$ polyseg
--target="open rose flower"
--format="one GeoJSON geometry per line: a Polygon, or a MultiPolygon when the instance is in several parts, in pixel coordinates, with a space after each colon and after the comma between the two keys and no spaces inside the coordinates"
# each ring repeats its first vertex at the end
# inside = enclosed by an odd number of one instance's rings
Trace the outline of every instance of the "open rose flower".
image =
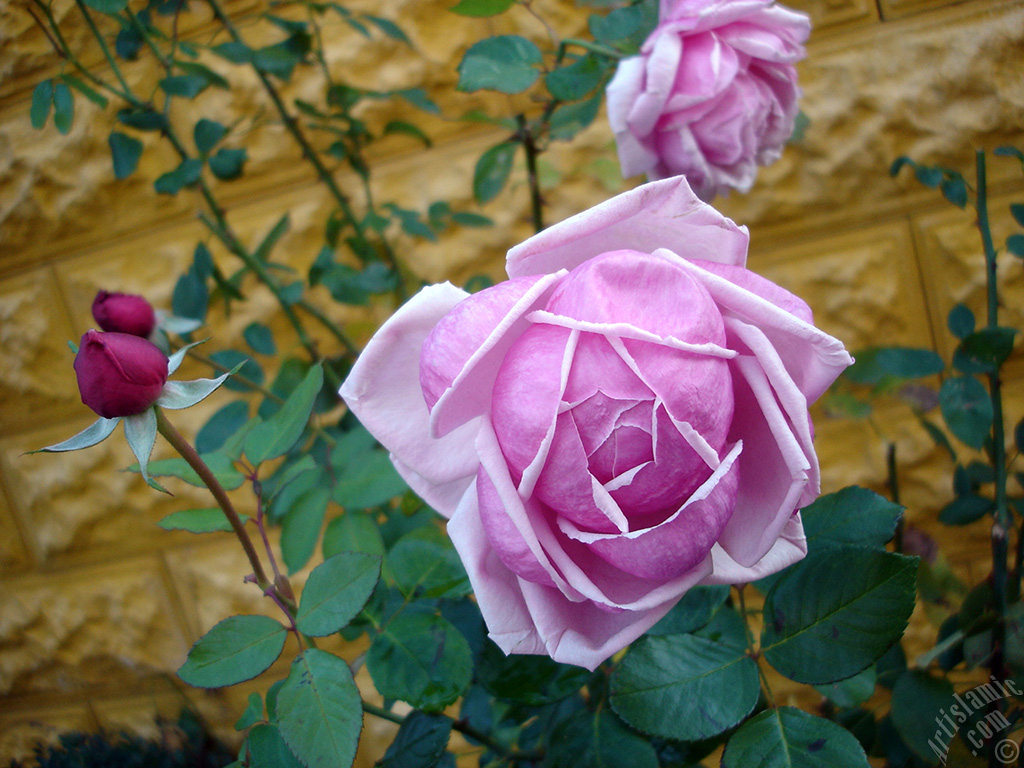
{"type": "Polygon", "coordinates": [[[552,227],[508,252],[509,280],[472,296],[448,284],[426,287],[394,315],[370,341],[340,392],[360,420],[390,451],[398,471],[425,500],[450,519],[447,529],[466,567],[491,637],[507,653],[547,654],[556,660],[592,668],[651,628],[693,585],[746,583],[779,570],[805,556],[806,548],[798,509],[816,497],[820,483],[807,408],[851,361],[840,342],[815,328],[806,303],[745,268],[748,232],[697,199],[682,178],[644,185],[552,227]]]}
{"type": "Polygon", "coordinates": [[[91,307],[93,316],[102,330],[129,334],[145,338],[150,336],[157,324],[156,314],[151,304],[143,297],[138,295],[108,292],[101,289],[97,294],[91,307]]]}
{"type": "Polygon", "coordinates": [[[643,45],[639,55],[621,61],[607,89],[608,119],[616,136],[619,158],[625,177],[643,173],[651,180],[684,174],[699,197],[707,201],[734,188],[746,192],[753,185],[757,166],[775,162],[793,131],[800,91],[794,65],[806,55],[803,45],[810,33],[809,17],[767,0],[661,0],[658,25],[643,45]]]}

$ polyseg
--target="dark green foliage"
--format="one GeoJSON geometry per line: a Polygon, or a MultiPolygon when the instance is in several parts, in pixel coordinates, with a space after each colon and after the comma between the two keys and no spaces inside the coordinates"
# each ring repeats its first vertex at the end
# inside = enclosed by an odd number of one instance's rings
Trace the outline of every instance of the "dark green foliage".
{"type": "Polygon", "coordinates": [[[143,739],[126,733],[107,733],[91,734],[72,732],[62,735],[58,746],[36,745],[32,762],[11,761],[10,768],[221,768],[234,760],[234,755],[213,737],[194,713],[187,710],[181,714],[176,722],[160,721],[161,732],[166,736],[160,741],[143,739]]]}

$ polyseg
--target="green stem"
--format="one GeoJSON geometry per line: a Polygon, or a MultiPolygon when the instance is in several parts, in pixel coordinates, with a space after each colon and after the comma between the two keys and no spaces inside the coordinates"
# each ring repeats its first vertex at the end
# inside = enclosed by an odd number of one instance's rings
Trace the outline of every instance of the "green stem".
{"type": "Polygon", "coordinates": [[[265,591],[273,586],[264,569],[251,539],[225,490],[212,471],[194,448],[167,419],[162,409],[156,408],[158,431],[185,460],[198,475],[210,491],[228,520],[236,536],[239,540],[251,564],[257,584],[265,591]]]}
{"type": "Polygon", "coordinates": [[[125,92],[130,92],[131,90],[123,76],[102,34],[97,27],[88,9],[83,0],[75,0],[77,6],[85,19],[87,24],[98,43],[110,67],[121,86],[125,92]]]}
{"type": "MultiPolygon", "coordinates": [[[[361,220],[356,217],[350,201],[338,185],[336,181],[302,131],[295,116],[289,112],[277,88],[265,73],[257,67],[254,67],[261,84],[273,103],[286,128],[298,145],[307,161],[312,165],[321,181],[327,188],[358,236],[363,237],[365,229],[361,220]]],[[[245,43],[234,24],[221,7],[217,0],[207,0],[215,16],[229,33],[235,42],[245,43]]],[[[395,256],[389,244],[382,239],[382,243],[391,266],[395,268],[395,256]]]]}
{"type": "MultiPolygon", "coordinates": [[[[539,760],[543,753],[537,751],[520,751],[509,747],[499,742],[461,720],[453,719],[452,728],[474,740],[483,744],[489,749],[513,761],[539,760]]],[[[406,717],[362,700],[362,709],[366,713],[399,725],[405,722],[406,717]]]]}
{"type": "Polygon", "coordinates": [[[40,0],[33,0],[34,4],[45,16],[49,25],[49,29],[33,12],[33,17],[40,25],[59,56],[69,62],[77,72],[99,88],[114,96],[122,99],[133,106],[140,107],[147,107],[129,91],[123,91],[108,83],[96,75],[73,56],[71,50],[60,29],[48,5],[40,0]]]}
{"type": "MultiPolygon", "coordinates": [[[[991,532],[993,586],[998,620],[993,630],[993,653],[990,671],[1000,683],[1008,678],[1004,662],[1006,635],[1008,534],[1011,523],[1007,502],[1007,475],[1000,373],[998,367],[988,375],[989,391],[993,409],[992,442],[992,462],[995,472],[995,517],[991,532]]],[[[983,245],[986,269],[987,328],[998,328],[998,306],[997,255],[993,244],[987,207],[987,180],[984,151],[976,152],[976,173],[977,179],[976,200],[977,222],[983,245]]],[[[994,754],[989,765],[999,765],[994,754]]]]}
{"type": "Polygon", "coordinates": [[[204,181],[200,181],[201,188],[212,210],[213,218],[205,213],[200,213],[199,218],[217,238],[249,268],[272,292],[299,338],[300,343],[306,348],[314,361],[321,359],[316,348],[291,305],[283,295],[283,290],[277,281],[259,260],[245,249],[227,225],[226,220],[206,186],[204,181]]]}
{"type": "Polygon", "coordinates": [[[543,201],[541,193],[537,168],[537,161],[539,153],[534,137],[524,116],[521,114],[516,117],[520,125],[517,135],[525,150],[529,186],[531,195],[531,214],[532,222],[535,232],[539,233],[544,229],[543,216],[543,201]]]}
{"type": "Polygon", "coordinates": [[[754,637],[748,619],[749,614],[746,604],[745,595],[746,583],[736,586],[741,616],[743,621],[748,649],[748,655],[755,661],[762,687],[769,706],[775,708],[776,706],[773,693],[766,674],[761,663],[761,654],[755,647],[754,637]]]}
{"type": "Polygon", "coordinates": [[[620,60],[628,57],[623,53],[612,48],[589,41],[572,38],[563,40],[559,46],[558,50],[561,54],[567,46],[573,46],[579,47],[584,49],[615,60],[620,60]]]}
{"type": "MultiPolygon", "coordinates": [[[[888,484],[891,499],[896,504],[900,504],[900,497],[896,456],[897,450],[896,443],[890,442],[887,445],[887,462],[888,484]]],[[[897,553],[903,553],[904,519],[901,514],[897,522],[894,537],[894,548],[897,553]]]]}

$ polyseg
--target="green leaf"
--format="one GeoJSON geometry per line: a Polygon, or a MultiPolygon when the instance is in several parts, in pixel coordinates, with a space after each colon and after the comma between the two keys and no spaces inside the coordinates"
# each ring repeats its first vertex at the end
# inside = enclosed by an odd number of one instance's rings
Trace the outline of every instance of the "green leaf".
{"type": "Polygon", "coordinates": [[[221,57],[233,63],[238,64],[249,63],[253,60],[254,51],[243,43],[231,41],[223,43],[213,47],[212,52],[221,57]]]}
{"type": "Polygon", "coordinates": [[[941,192],[946,199],[953,204],[961,208],[965,207],[968,201],[967,187],[965,181],[957,175],[956,177],[943,179],[940,185],[941,192]]]}
{"type": "Polygon", "coordinates": [[[612,674],[610,702],[616,713],[632,726],[646,734],[684,741],[697,741],[717,735],[739,723],[756,706],[759,690],[759,683],[756,663],[744,651],[695,635],[672,635],[643,638],[630,649],[612,674]]]}
{"type": "Polygon", "coordinates": [[[851,486],[834,493],[819,497],[816,501],[801,510],[805,533],[810,551],[818,552],[828,548],[852,546],[861,546],[882,550],[894,534],[897,523],[902,513],[902,507],[865,488],[851,486]]]}
{"type": "Polygon", "coordinates": [[[126,9],[128,4],[128,0],[84,0],[86,6],[92,9],[105,14],[112,15],[120,13],[126,9]]]}
{"type": "Polygon", "coordinates": [[[282,557],[290,575],[303,568],[312,556],[319,538],[330,493],[327,487],[314,487],[297,498],[288,510],[282,521],[281,544],[282,557]]]}
{"type": "Polygon", "coordinates": [[[131,175],[137,168],[143,148],[142,142],[126,134],[115,131],[111,133],[108,140],[112,156],[115,178],[122,179],[131,175]]]}
{"type": "Polygon", "coordinates": [[[249,406],[245,401],[237,400],[224,406],[211,416],[204,426],[200,429],[196,436],[195,447],[200,454],[216,451],[249,420],[249,406]]]}
{"type": "Polygon", "coordinates": [[[289,215],[285,212],[277,221],[254,251],[253,255],[261,261],[267,261],[274,247],[280,239],[288,230],[290,226],[290,220],[289,215]]]}
{"type": "Polygon", "coordinates": [[[601,85],[608,70],[603,60],[592,54],[587,54],[568,65],[560,67],[548,73],[545,80],[547,88],[553,97],[561,101],[575,101],[585,97],[601,85]]]}
{"type": "Polygon", "coordinates": [[[258,692],[252,692],[248,697],[246,709],[235,724],[235,730],[240,731],[246,730],[254,725],[262,719],[264,714],[263,700],[261,696],[258,692]]]}
{"type": "Polygon", "coordinates": [[[959,376],[944,380],[939,392],[939,402],[941,411],[946,424],[956,437],[969,446],[979,449],[983,446],[992,428],[994,414],[991,400],[985,387],[976,379],[970,376],[959,376]]]}
{"type": "Polygon", "coordinates": [[[411,46],[412,44],[408,37],[397,24],[390,20],[382,17],[366,14],[362,17],[375,26],[384,34],[388,37],[411,46]]]}
{"type": "Polygon", "coordinates": [[[115,51],[119,57],[126,61],[133,61],[137,59],[144,42],[144,38],[137,28],[131,25],[123,25],[115,39],[115,51]]]}
{"type": "Polygon", "coordinates": [[[903,741],[918,755],[931,763],[936,757],[932,744],[937,747],[940,755],[944,754],[951,738],[936,727],[953,702],[953,686],[947,679],[934,677],[923,670],[908,670],[900,676],[893,687],[891,714],[893,724],[903,741]]]}
{"type": "Polygon", "coordinates": [[[415,595],[431,598],[455,598],[468,595],[472,590],[460,559],[447,537],[433,527],[414,531],[402,537],[392,548],[387,557],[387,569],[399,590],[407,597],[415,595]]]}
{"type": "Polygon", "coordinates": [[[966,525],[974,522],[982,518],[994,509],[994,502],[989,499],[970,493],[958,497],[944,507],[939,514],[939,520],[947,525],[966,525]]]}
{"type": "Polygon", "coordinates": [[[102,109],[105,109],[109,103],[107,98],[80,79],[70,74],[62,73],[59,77],[65,83],[76,90],[92,102],[97,105],[102,109]]]}
{"type": "Polygon", "coordinates": [[[246,437],[244,450],[247,457],[255,464],[283,455],[297,442],[305,430],[308,423],[314,402],[323,384],[323,369],[319,364],[311,367],[303,380],[290,395],[283,406],[271,417],[254,428],[246,437]]]}
{"type": "Polygon", "coordinates": [[[142,131],[159,131],[165,129],[168,125],[166,116],[151,109],[123,109],[118,111],[117,116],[118,121],[127,126],[142,131]]]}
{"type": "Polygon", "coordinates": [[[955,352],[952,361],[955,368],[964,373],[995,373],[1012,353],[1016,330],[1008,327],[985,327],[964,337],[955,352]]]}
{"type": "Polygon", "coordinates": [[[222,180],[232,180],[241,176],[243,167],[247,159],[247,150],[243,148],[221,148],[207,160],[211,171],[216,177],[222,180]]]}
{"type": "Polygon", "coordinates": [[[432,114],[440,114],[440,108],[430,99],[422,88],[412,88],[388,92],[391,94],[400,97],[415,107],[425,112],[432,114]]]}
{"type": "Polygon", "coordinates": [[[210,82],[202,76],[197,74],[187,74],[163,77],[158,84],[164,92],[171,96],[178,96],[190,99],[194,98],[209,86],[210,82]]]}
{"type": "Polygon", "coordinates": [[[249,768],[306,768],[291,752],[280,733],[278,726],[274,724],[261,723],[252,728],[246,737],[246,745],[251,759],[245,765],[249,768]]]}
{"type": "Polygon", "coordinates": [[[449,9],[453,13],[471,17],[485,17],[494,16],[503,13],[514,5],[516,0],[461,0],[456,5],[449,9]]]}
{"type": "MultiPolygon", "coordinates": [[[[192,533],[229,532],[233,530],[231,525],[224,513],[219,507],[184,510],[172,513],[159,520],[157,525],[166,530],[184,530],[192,533]]],[[[244,515],[239,515],[243,525],[249,518],[244,515]]]]}
{"type": "MultiPolygon", "coordinates": [[[[209,293],[205,281],[191,270],[178,277],[172,296],[172,310],[177,317],[189,318],[201,321],[205,319],[208,307],[209,293]]],[[[231,369],[239,360],[225,367],[231,369]]],[[[229,388],[235,388],[235,384],[229,384],[229,388]]],[[[249,374],[243,371],[243,375],[249,374]]]]}
{"type": "Polygon", "coordinates": [[[287,745],[302,764],[309,768],[344,768],[351,765],[354,759],[362,725],[362,713],[360,693],[344,660],[319,649],[306,649],[293,661],[289,675],[277,694],[276,712],[279,730],[287,745]]]}
{"type": "Polygon", "coordinates": [[[552,138],[559,140],[569,140],[592,123],[597,116],[603,99],[603,92],[599,92],[584,101],[560,106],[553,112],[550,122],[550,131],[552,138]]]}
{"type": "Polygon", "coordinates": [[[612,768],[659,768],[658,756],[650,741],[628,729],[613,713],[604,709],[597,712],[583,710],[559,722],[555,725],[543,765],[552,768],[612,768]]]}
{"type": "Polygon", "coordinates": [[[179,676],[187,683],[196,687],[213,688],[228,686],[254,678],[270,667],[279,656],[283,648],[287,634],[286,629],[278,622],[265,616],[241,615],[227,618],[218,623],[192,646],[186,661],[178,671],[179,676]]]}
{"type": "Polygon", "coordinates": [[[1018,233],[1007,236],[1006,245],[1007,250],[1012,254],[1020,258],[1024,258],[1024,235],[1018,233]]]}
{"type": "Polygon", "coordinates": [[[195,183],[199,180],[202,168],[202,161],[195,158],[184,159],[173,171],[160,175],[153,184],[157,193],[162,194],[175,195],[184,187],[195,183]]]}
{"type": "Polygon", "coordinates": [[[384,135],[399,134],[405,134],[417,139],[427,148],[432,147],[432,140],[420,128],[413,124],[405,121],[393,120],[386,124],[383,131],[384,135]]]}
{"type": "Polygon", "coordinates": [[[959,303],[950,310],[947,320],[947,325],[952,334],[958,338],[963,339],[972,334],[975,329],[975,318],[973,312],[963,304],[959,303]]]}
{"type": "Polygon", "coordinates": [[[1024,204],[1018,203],[1012,203],[1009,207],[1011,214],[1019,226],[1024,227],[1024,204]]]}
{"type": "Polygon", "coordinates": [[[512,167],[518,144],[510,142],[503,142],[485,151],[476,164],[474,172],[473,185],[473,192],[477,202],[482,204],[488,202],[497,196],[507,183],[512,167]]]}
{"type": "Polygon", "coordinates": [[[363,509],[377,506],[406,491],[407,485],[394,468],[386,452],[374,450],[364,455],[362,461],[348,465],[339,478],[334,488],[333,495],[334,501],[347,509],[363,509]]]}
{"type": "Polygon", "coordinates": [[[857,351],[855,356],[856,360],[844,373],[847,378],[859,384],[872,385],[879,384],[888,378],[907,379],[920,378],[940,373],[945,367],[941,357],[932,350],[924,349],[893,347],[876,347],[857,351]]]}
{"type": "Polygon", "coordinates": [[[837,724],[789,706],[765,711],[742,725],[730,739],[721,760],[721,768],[835,768],[870,768],[863,748],[851,733],[837,724]]]}
{"type": "Polygon", "coordinates": [[[597,41],[611,44],[623,41],[637,34],[642,32],[642,27],[649,21],[644,17],[649,11],[637,6],[614,9],[605,17],[593,15],[588,20],[588,25],[591,32],[597,41]]]}
{"type": "Polygon", "coordinates": [[[815,686],[816,690],[837,706],[845,708],[855,707],[867,701],[872,695],[875,689],[877,681],[877,672],[875,666],[871,666],[858,674],[840,681],[825,685],[815,686]]]}
{"type": "Polygon", "coordinates": [[[53,87],[54,124],[59,132],[63,135],[68,134],[72,126],[74,109],[73,94],[67,85],[63,82],[58,82],[53,87]]]}
{"type": "Polygon", "coordinates": [[[558,663],[545,656],[525,655],[507,655],[492,642],[486,642],[477,669],[477,677],[481,685],[492,695],[499,699],[531,707],[541,706],[563,700],[579,691],[591,675],[588,671],[580,667],[558,663]]]}
{"type": "Polygon", "coordinates": [[[431,768],[437,765],[445,751],[452,728],[452,720],[444,715],[436,715],[413,711],[403,721],[396,736],[383,757],[377,764],[381,768],[431,768]]]}
{"type": "Polygon", "coordinates": [[[852,676],[876,661],[902,635],[914,606],[917,559],[887,552],[853,548],[844,548],[812,553],[780,579],[766,596],[761,644],[765,659],[782,674],[796,681],[821,685],[852,676]]]}
{"type": "Polygon", "coordinates": [[[284,81],[288,81],[291,77],[295,66],[302,61],[310,47],[310,39],[307,33],[298,33],[279,43],[261,48],[252,52],[250,62],[259,70],[273,75],[284,81]]]}
{"type": "Polygon", "coordinates": [[[677,604],[646,633],[651,636],[685,634],[703,627],[729,597],[729,586],[698,586],[688,590],[677,604]]]}
{"type": "Polygon", "coordinates": [[[193,61],[179,61],[175,64],[187,75],[202,78],[207,85],[217,87],[226,90],[230,89],[230,84],[226,78],[203,64],[193,61]]]}
{"type": "Polygon", "coordinates": [[[53,81],[48,79],[37,84],[33,90],[30,111],[30,121],[33,128],[38,130],[44,127],[48,118],[53,101],[53,81]]]}
{"type": "Polygon", "coordinates": [[[262,323],[254,322],[248,325],[243,331],[243,337],[250,348],[255,352],[265,355],[272,356],[276,354],[276,347],[271,329],[262,323]]]}
{"type": "Polygon", "coordinates": [[[303,590],[296,618],[298,627],[301,632],[314,637],[322,637],[335,633],[344,627],[360,612],[372,593],[379,579],[381,562],[379,557],[355,552],[342,552],[323,562],[312,571],[303,590]]]}
{"type": "Polygon", "coordinates": [[[227,127],[218,122],[204,118],[196,123],[193,129],[193,137],[197,150],[202,154],[208,154],[213,148],[227,133],[227,127]]]}
{"type": "Polygon", "coordinates": [[[404,700],[414,707],[427,711],[439,711],[455,701],[469,685],[472,674],[472,655],[468,643],[455,627],[442,617],[426,613],[413,613],[406,611],[395,616],[372,642],[366,658],[366,664],[377,690],[386,698],[404,700]]]}
{"type": "Polygon", "coordinates": [[[527,39],[516,35],[502,35],[486,38],[476,43],[467,50],[458,66],[459,78],[457,89],[466,92],[488,89],[510,94],[520,93],[530,87],[539,77],[538,65],[542,62],[542,55],[536,45],[527,39]]]}
{"type": "Polygon", "coordinates": [[[381,556],[385,554],[385,547],[378,526],[369,515],[350,511],[332,520],[325,531],[322,543],[323,558],[327,559],[343,551],[366,553],[381,556]]]}

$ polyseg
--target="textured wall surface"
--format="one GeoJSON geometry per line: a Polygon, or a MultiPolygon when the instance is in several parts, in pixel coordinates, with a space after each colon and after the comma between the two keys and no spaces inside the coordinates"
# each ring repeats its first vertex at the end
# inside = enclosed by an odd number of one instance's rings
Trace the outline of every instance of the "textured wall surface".
{"type": "MultiPolygon", "coordinates": [[[[181,486],[173,499],[151,492],[135,474],[120,472],[132,459],[119,437],[82,453],[23,455],[84,428],[92,419],[78,398],[67,343],[92,325],[89,307],[97,288],[144,294],[157,306],[169,308],[173,286],[205,231],[195,217],[202,201],[186,191],[175,198],[153,194],[152,181],[177,161],[155,134],[148,134],[140,169],[128,180],[114,181],[107,146],[114,108],[104,112],[79,97],[72,132],[32,131],[28,117],[31,88],[61,66],[22,0],[0,0],[0,762],[27,754],[33,741],[71,728],[152,731],[154,715],[173,715],[186,697],[227,736],[252,686],[209,694],[187,689],[173,676],[193,640],[230,612],[268,611],[242,582],[245,562],[230,536],[165,533],[155,522],[173,510],[207,505],[201,491],[181,486]]],[[[879,343],[932,347],[948,360],[953,349],[944,318],[957,301],[980,313],[984,302],[984,272],[972,220],[904,173],[892,180],[886,170],[900,154],[973,173],[974,149],[1022,143],[1024,120],[1024,6],[1017,0],[798,0],[815,22],[808,57],[799,67],[809,127],[747,194],[716,201],[720,210],[751,229],[751,267],[807,299],[820,325],[853,349],[879,343]]],[[[398,21],[412,40],[414,53],[394,41],[366,40],[340,24],[328,30],[330,68],[354,83],[384,89],[423,86],[441,107],[441,116],[416,116],[435,144],[427,151],[407,136],[387,137],[373,149],[376,198],[421,210],[437,199],[470,211],[472,170],[481,152],[504,137],[500,130],[453,118],[474,108],[508,111],[508,102],[455,92],[456,65],[465,46],[487,34],[513,31],[542,39],[546,30],[521,7],[488,22],[451,15],[442,0],[361,1],[350,5],[398,21]]],[[[179,118],[186,127],[199,116],[246,121],[249,158],[244,179],[216,187],[235,232],[252,246],[288,211],[291,225],[274,254],[299,270],[309,267],[321,245],[323,221],[332,206],[280,124],[258,118],[267,103],[256,79],[222,61],[202,59],[237,84],[231,92],[209,89],[179,118]]],[[[934,520],[950,493],[948,461],[918,425],[908,407],[882,402],[872,422],[836,418],[816,409],[817,440],[826,491],[857,483],[885,490],[885,439],[896,444],[908,521],[937,538],[957,573],[967,581],[984,576],[988,532],[983,523],[950,533],[934,520]]],[[[531,232],[524,169],[516,168],[507,192],[482,209],[498,226],[452,233],[433,245],[398,239],[398,255],[411,273],[429,281],[461,282],[480,272],[500,279],[503,253],[531,232]]],[[[603,113],[591,128],[541,157],[550,222],[564,218],[640,181],[619,179],[612,140],[603,113]]],[[[268,323],[284,348],[296,341],[269,294],[255,290],[236,313],[211,312],[212,336],[233,341],[252,320],[268,323]]],[[[1007,206],[1024,199],[1020,165],[990,157],[991,208],[997,244],[1014,228],[1007,206]]],[[[354,313],[314,291],[310,297],[363,342],[392,308],[385,303],[354,313]]],[[[1024,323],[1024,278],[1020,261],[1003,258],[1004,324],[1024,323]]],[[[90,65],[104,66],[70,0],[56,0],[53,13],[67,23],[69,45],[90,65]]],[[[533,6],[565,37],[585,29],[585,13],[565,0],[538,0],[533,6]]],[[[1007,416],[1015,422],[1024,412],[1023,366],[1018,358],[1007,381],[1007,416]]],[[[253,18],[261,3],[239,0],[226,5],[253,41],[267,33],[253,18]]],[[[200,38],[213,28],[206,5],[198,1],[179,33],[200,38]]],[[[381,100],[362,115],[372,127],[403,116],[403,104],[381,100]]],[[[303,72],[286,90],[287,98],[317,99],[320,80],[303,72]]],[[[907,641],[922,650],[935,634],[926,616],[916,617],[907,641]]],[[[392,734],[393,725],[373,721],[358,764],[373,765],[373,737],[392,734]]],[[[219,406],[205,403],[183,418],[182,429],[196,428],[219,406]]],[[[211,244],[218,265],[231,265],[230,254],[211,244]]],[[[152,71],[134,75],[143,88],[157,76],[152,71]]],[[[186,364],[182,377],[208,374],[186,364]]],[[[343,188],[356,189],[355,179],[338,176],[343,188]]]]}

